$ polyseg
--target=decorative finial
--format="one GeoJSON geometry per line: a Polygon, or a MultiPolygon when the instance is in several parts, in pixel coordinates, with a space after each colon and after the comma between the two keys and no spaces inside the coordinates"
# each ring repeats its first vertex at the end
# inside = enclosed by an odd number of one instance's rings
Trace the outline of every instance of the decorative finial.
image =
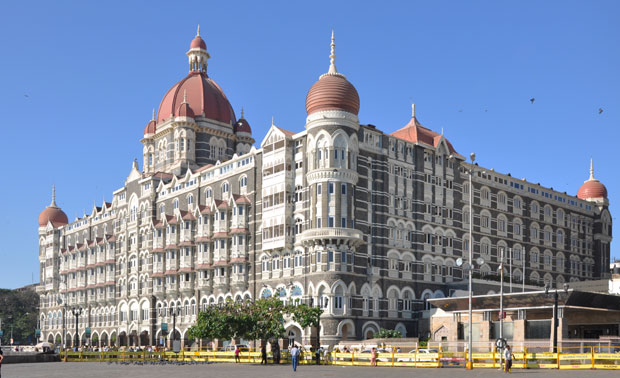
{"type": "Polygon", "coordinates": [[[200,36],[200,26],[198,23],[197,28],[197,35],[195,36],[200,36]]]}
{"type": "Polygon", "coordinates": [[[152,112],[152,120],[155,120],[155,110],[153,107],[152,112]]]}
{"type": "Polygon", "coordinates": [[[185,89],[184,92],[183,103],[187,103],[187,92],[185,89]]]}
{"type": "Polygon", "coordinates": [[[274,121],[275,121],[275,117],[273,115],[272,118],[272,124],[270,125],[275,126],[274,121]]]}
{"type": "Polygon", "coordinates": [[[331,45],[330,65],[328,73],[331,74],[336,74],[337,72],[335,61],[336,56],[335,53],[335,38],[334,31],[332,28],[331,45]]]}
{"type": "Polygon", "coordinates": [[[593,160],[591,157],[590,164],[590,176],[589,180],[595,180],[595,179],[593,175],[593,160]]]}
{"type": "Polygon", "coordinates": [[[57,207],[55,200],[55,184],[53,184],[52,191],[52,200],[50,206],[51,207],[57,207]]]}
{"type": "Polygon", "coordinates": [[[442,126],[441,130],[441,134],[443,137],[444,133],[444,129],[442,126]]]}
{"type": "Polygon", "coordinates": [[[412,103],[412,118],[415,118],[415,105],[416,104],[412,103]]]}
{"type": "Polygon", "coordinates": [[[241,108],[241,119],[245,119],[244,114],[244,110],[242,106],[241,108]]]}

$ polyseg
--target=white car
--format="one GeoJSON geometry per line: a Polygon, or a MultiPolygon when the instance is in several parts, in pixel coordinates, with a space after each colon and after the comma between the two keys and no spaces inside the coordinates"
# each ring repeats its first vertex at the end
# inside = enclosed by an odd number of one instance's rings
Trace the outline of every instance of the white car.
{"type": "MultiPolygon", "coordinates": [[[[367,358],[370,360],[371,349],[365,349],[358,353],[364,354],[368,354],[367,358]]],[[[391,353],[391,351],[381,348],[377,348],[377,353],[391,353]]],[[[384,362],[391,362],[391,359],[383,358],[379,358],[378,356],[377,361],[384,362]]],[[[366,356],[363,356],[363,358],[366,358],[366,356]]]]}
{"type": "MultiPolygon", "coordinates": [[[[431,354],[438,353],[438,349],[431,349],[426,348],[422,349],[418,349],[417,352],[415,359],[413,357],[409,358],[410,357],[404,358],[398,358],[397,361],[400,362],[414,362],[416,360],[419,362],[434,362],[437,360],[433,358],[427,358],[423,355],[426,354],[431,354]]],[[[414,353],[415,351],[413,350],[409,353],[414,353]]]]}

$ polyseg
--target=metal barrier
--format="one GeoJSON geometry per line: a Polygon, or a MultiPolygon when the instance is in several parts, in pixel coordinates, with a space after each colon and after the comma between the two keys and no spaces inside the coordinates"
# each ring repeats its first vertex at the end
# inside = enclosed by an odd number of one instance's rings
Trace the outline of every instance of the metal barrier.
{"type": "MultiPolygon", "coordinates": [[[[512,368],[543,369],[620,369],[620,346],[585,346],[583,347],[566,347],[561,349],[559,353],[546,352],[536,347],[519,352],[513,352],[513,361],[512,368]]],[[[156,361],[235,362],[234,351],[212,351],[188,350],[177,353],[166,351],[157,352],[143,351],[136,352],[120,350],[122,351],[97,352],[83,351],[79,352],[61,351],[61,358],[71,362],[156,361]]],[[[464,367],[468,356],[467,351],[442,351],[440,347],[437,353],[420,352],[416,350],[403,353],[390,352],[386,353],[377,353],[376,365],[380,367],[464,367]]],[[[328,364],[344,366],[371,366],[371,353],[366,352],[331,352],[328,364]]],[[[472,352],[473,368],[499,368],[501,354],[493,348],[485,352],[472,352]]],[[[260,351],[246,351],[239,354],[239,363],[260,363],[262,359],[260,351]]],[[[303,351],[300,357],[299,363],[308,365],[316,363],[313,352],[303,351]]],[[[281,351],[281,363],[290,363],[290,357],[287,351],[281,351]]],[[[268,359],[273,361],[272,355],[268,352],[268,359]]],[[[322,358],[322,364],[326,363],[322,358]]]]}

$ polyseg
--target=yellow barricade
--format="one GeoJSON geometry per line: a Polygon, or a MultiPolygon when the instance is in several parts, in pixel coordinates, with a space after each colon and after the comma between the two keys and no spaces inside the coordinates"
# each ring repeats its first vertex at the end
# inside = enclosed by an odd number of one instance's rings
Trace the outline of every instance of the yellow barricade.
{"type": "Polygon", "coordinates": [[[488,353],[472,353],[472,357],[473,367],[484,368],[492,368],[496,367],[496,361],[500,355],[493,352],[488,353]],[[481,361],[483,362],[476,362],[481,361]]]}
{"type": "Polygon", "coordinates": [[[527,368],[541,368],[558,369],[558,353],[543,352],[541,353],[526,353],[527,364],[527,368]],[[529,360],[534,361],[533,363],[529,360]]]}
{"type": "Polygon", "coordinates": [[[592,367],[596,369],[607,369],[620,370],[620,347],[595,347],[593,351],[592,360],[592,367]]]}

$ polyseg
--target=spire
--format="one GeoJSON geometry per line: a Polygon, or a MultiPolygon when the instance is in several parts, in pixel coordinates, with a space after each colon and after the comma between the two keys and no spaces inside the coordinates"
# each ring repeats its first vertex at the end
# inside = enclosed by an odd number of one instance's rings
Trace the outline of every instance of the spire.
{"type": "Polygon", "coordinates": [[[182,103],[186,104],[187,102],[187,92],[188,91],[184,90],[184,94],[183,101],[182,103]]]}
{"type": "Polygon", "coordinates": [[[53,183],[52,192],[52,200],[49,206],[50,207],[57,207],[55,200],[55,186],[53,183]]]}
{"type": "Polygon", "coordinates": [[[593,175],[593,160],[591,157],[590,164],[590,174],[589,181],[591,181],[595,180],[594,176],[593,175]]]}
{"type": "Polygon", "coordinates": [[[415,118],[415,105],[416,104],[412,103],[412,118],[415,118]]]}
{"type": "Polygon", "coordinates": [[[241,108],[241,117],[239,118],[244,119],[245,119],[244,114],[244,110],[242,106],[241,108]]]}
{"type": "Polygon", "coordinates": [[[198,23],[197,28],[197,35],[195,36],[199,37],[200,35],[200,26],[198,23]]]}
{"type": "Polygon", "coordinates": [[[153,107],[152,112],[152,121],[156,120],[155,119],[155,110],[153,107]]]}
{"type": "Polygon", "coordinates": [[[335,38],[334,31],[332,28],[331,43],[331,50],[330,61],[330,65],[328,73],[332,74],[336,74],[337,72],[335,61],[336,56],[335,53],[335,38]]]}
{"type": "Polygon", "coordinates": [[[335,51],[335,37],[334,30],[332,30],[331,43],[330,65],[329,68],[328,72],[320,76],[320,78],[327,75],[334,76],[339,76],[345,78],[347,78],[345,76],[338,72],[335,63],[336,56],[335,51]]]}
{"type": "Polygon", "coordinates": [[[276,117],[272,116],[272,121],[271,125],[274,126],[275,126],[274,120],[275,122],[275,118],[276,117]]]}

